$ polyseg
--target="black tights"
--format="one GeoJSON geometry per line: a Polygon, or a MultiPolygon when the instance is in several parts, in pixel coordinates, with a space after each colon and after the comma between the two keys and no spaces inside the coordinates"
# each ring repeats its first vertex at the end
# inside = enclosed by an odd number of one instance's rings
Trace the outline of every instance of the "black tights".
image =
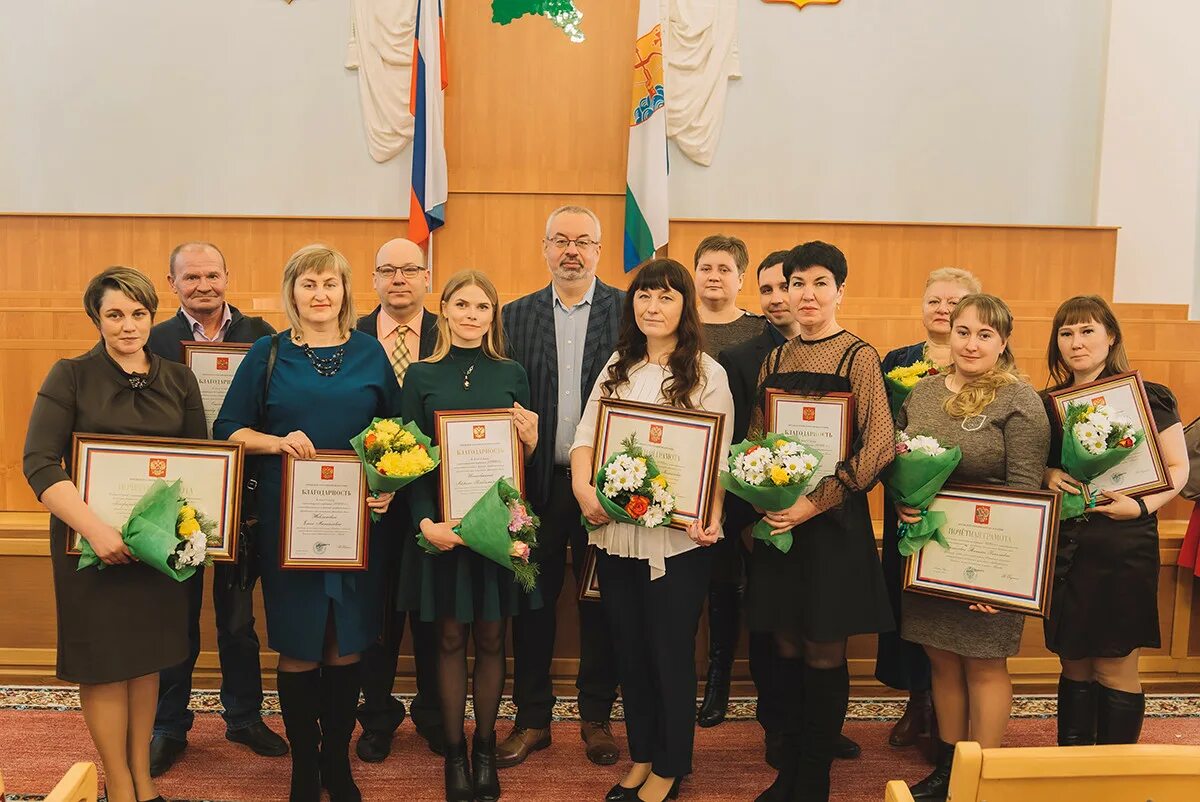
{"type": "Polygon", "coordinates": [[[780,658],[792,660],[803,659],[804,664],[812,668],[825,669],[833,669],[845,664],[847,640],[820,642],[808,640],[797,634],[775,632],[774,636],[777,653],[780,658]]]}
{"type": "Polygon", "coordinates": [[[446,743],[451,746],[457,745],[462,738],[467,690],[467,671],[466,650],[469,630],[473,635],[475,660],[472,685],[476,732],[485,735],[494,732],[505,676],[505,638],[507,619],[495,621],[479,621],[469,624],[442,617],[436,623],[439,647],[437,668],[441,702],[441,711],[446,743]]]}

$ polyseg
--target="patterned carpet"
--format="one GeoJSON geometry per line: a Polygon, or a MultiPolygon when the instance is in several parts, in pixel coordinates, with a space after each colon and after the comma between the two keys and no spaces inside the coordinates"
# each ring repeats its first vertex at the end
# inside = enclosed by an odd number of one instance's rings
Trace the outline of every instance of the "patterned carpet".
{"type": "MultiPolygon", "coordinates": [[[[0,767],[9,791],[7,801],[40,799],[74,761],[97,760],[84,727],[75,690],[59,688],[0,687],[0,767]]],[[[191,706],[199,712],[184,758],[160,782],[160,791],[175,802],[279,802],[286,799],[288,760],[263,758],[225,740],[216,692],[202,691],[194,693],[191,706]]],[[[762,732],[754,721],[754,700],[736,700],[731,706],[731,720],[716,728],[697,731],[694,774],[684,782],[680,799],[693,801],[748,800],[769,784],[773,773],[762,761],[762,732]]],[[[558,704],[551,748],[500,774],[506,801],[568,802],[600,798],[624,771],[624,763],[611,767],[595,767],[583,757],[573,700],[558,704]]],[[[917,780],[929,770],[914,750],[891,750],[885,743],[892,721],[901,713],[901,702],[889,699],[855,699],[851,703],[845,732],[864,746],[860,759],[836,763],[833,781],[836,802],[879,802],[887,779],[917,780]]],[[[391,759],[373,766],[354,760],[354,771],[365,798],[371,802],[441,800],[441,761],[425,749],[408,721],[397,734],[391,759]]],[[[1143,742],[1200,744],[1200,695],[1150,696],[1143,742]]],[[[1018,697],[1005,745],[1052,745],[1054,738],[1054,698],[1042,696],[1018,697]]],[[[279,731],[276,696],[267,694],[268,723],[279,731]]],[[[624,742],[623,725],[613,727],[619,742],[624,742]]],[[[502,737],[510,725],[502,720],[499,730],[502,737]]],[[[508,704],[500,715],[512,715],[508,704]]]]}

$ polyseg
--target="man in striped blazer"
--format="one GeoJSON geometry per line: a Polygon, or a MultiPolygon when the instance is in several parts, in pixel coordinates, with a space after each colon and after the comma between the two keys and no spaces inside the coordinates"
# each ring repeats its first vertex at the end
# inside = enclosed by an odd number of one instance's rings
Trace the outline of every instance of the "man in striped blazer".
{"type": "MultiPolygon", "coordinates": [[[[532,407],[539,417],[539,444],[527,475],[530,498],[542,519],[538,550],[543,608],[513,616],[514,700],[517,711],[514,729],[496,750],[499,767],[518,765],[531,753],[550,745],[550,721],[555,700],[550,674],[556,628],[555,605],[562,588],[568,543],[577,586],[585,563],[587,537],[571,487],[569,452],[585,401],[616,345],[624,293],[595,278],[601,249],[599,220],[591,210],[567,205],[549,214],[542,249],[553,280],[547,287],[503,306],[502,320],[510,355],[529,373],[532,407]]],[[[618,683],[611,639],[601,607],[592,601],[580,601],[580,660],[577,684],[582,735],[589,760],[602,766],[618,761],[619,750],[611,734],[610,719],[618,683]]]]}

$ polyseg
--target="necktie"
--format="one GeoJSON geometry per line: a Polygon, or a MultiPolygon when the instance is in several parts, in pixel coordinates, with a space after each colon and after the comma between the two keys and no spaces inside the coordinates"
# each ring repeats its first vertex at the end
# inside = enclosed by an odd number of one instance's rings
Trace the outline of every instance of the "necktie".
{"type": "Polygon", "coordinates": [[[402,386],[405,374],[410,364],[410,356],[405,337],[405,330],[403,327],[397,330],[397,334],[396,343],[393,349],[390,360],[392,366],[398,383],[402,386]]]}

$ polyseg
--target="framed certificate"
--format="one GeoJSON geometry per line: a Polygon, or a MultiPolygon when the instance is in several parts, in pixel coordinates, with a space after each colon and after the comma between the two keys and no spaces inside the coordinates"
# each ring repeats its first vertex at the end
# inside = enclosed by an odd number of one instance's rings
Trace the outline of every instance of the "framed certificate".
{"type": "Polygon", "coordinates": [[[366,503],[368,492],[365,469],[354,451],[319,451],[313,459],[300,459],[287,454],[283,455],[280,519],[280,567],[286,569],[343,570],[366,570],[369,534],[369,513],[366,503]]]}
{"type": "Polygon", "coordinates": [[[597,567],[597,547],[590,544],[586,551],[584,566],[578,592],[578,600],[583,601],[600,601],[601,595],[597,567]]]}
{"type": "Polygon", "coordinates": [[[1091,481],[1088,486],[1092,489],[1107,490],[1135,497],[1156,493],[1172,487],[1171,479],[1162,456],[1157,437],[1157,429],[1139,372],[1131,371],[1084,384],[1049,393],[1056,421],[1061,430],[1070,404],[1087,403],[1110,406],[1133,421],[1135,427],[1143,430],[1146,436],[1133,452],[1110,470],[1091,481]]]}
{"type": "Polygon", "coordinates": [[[820,480],[834,472],[837,465],[849,457],[853,427],[854,399],[852,393],[832,392],[819,396],[788,393],[769,387],[765,394],[765,410],[764,421],[765,431],[796,437],[822,454],[822,460],[809,483],[809,487],[815,487],[820,480]]]}
{"type": "Polygon", "coordinates": [[[595,434],[592,473],[594,477],[606,460],[621,448],[621,442],[631,434],[636,436],[639,446],[653,457],[676,499],[676,506],[669,526],[683,530],[694,521],[707,521],[711,512],[720,465],[725,456],[720,452],[725,421],[723,413],[686,409],[601,397],[595,434]]]}
{"type": "Polygon", "coordinates": [[[931,543],[907,559],[904,590],[973,603],[978,603],[1042,618],[1049,613],[1059,521],[1060,494],[1052,491],[1016,489],[996,486],[946,485],[928,508],[946,514],[946,523],[942,530],[950,549],[931,543]]]}
{"type": "Polygon", "coordinates": [[[524,496],[524,456],[511,409],[498,408],[473,410],[444,410],[435,412],[435,426],[441,451],[440,480],[440,515],[443,522],[458,523],[478,500],[501,478],[512,480],[516,489],[524,496]]]}
{"type": "MultiPolygon", "coordinates": [[[[72,442],[72,479],[83,499],[104,522],[119,530],[125,524],[133,508],[157,478],[171,483],[179,478],[184,497],[203,514],[215,521],[213,542],[208,546],[215,562],[232,562],[236,560],[242,484],[243,445],[239,442],[76,433],[72,442]]],[[[79,555],[80,536],[74,532],[68,532],[68,554],[79,555]]]]}
{"type": "Polygon", "coordinates": [[[246,343],[218,343],[198,341],[183,341],[181,345],[183,363],[191,369],[198,380],[210,437],[214,423],[235,374],[251,345],[246,343]]]}

